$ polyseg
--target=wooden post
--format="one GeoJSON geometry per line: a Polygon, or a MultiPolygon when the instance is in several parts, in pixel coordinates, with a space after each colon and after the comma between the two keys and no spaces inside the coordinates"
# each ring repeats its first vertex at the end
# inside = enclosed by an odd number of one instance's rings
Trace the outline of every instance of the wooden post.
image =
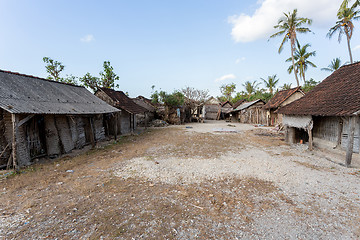
{"type": "Polygon", "coordinates": [[[309,140],[309,150],[312,151],[313,149],[313,138],[312,133],[312,129],[310,126],[307,128],[309,140]]]}
{"type": "Polygon", "coordinates": [[[357,116],[351,116],[349,119],[349,126],[348,141],[346,154],[346,158],[345,163],[346,167],[350,167],[352,158],[353,151],[354,137],[355,127],[357,116]]]}
{"type": "Polygon", "coordinates": [[[338,125],[338,135],[336,148],[341,146],[341,142],[343,129],[343,121],[344,120],[340,119],[338,125]]]}
{"type": "Polygon", "coordinates": [[[13,166],[17,172],[19,171],[19,167],[17,163],[18,159],[17,158],[17,143],[18,127],[18,123],[19,119],[17,115],[15,114],[11,114],[12,118],[13,135],[12,136],[12,154],[13,166]]]}
{"type": "Polygon", "coordinates": [[[114,138],[116,142],[117,140],[118,126],[118,114],[119,113],[115,112],[115,117],[114,115],[115,120],[114,129],[114,138]]]}
{"type": "Polygon", "coordinates": [[[90,140],[92,145],[92,149],[94,149],[96,145],[95,140],[95,133],[93,123],[93,117],[91,117],[89,118],[90,128],[90,140]]]}

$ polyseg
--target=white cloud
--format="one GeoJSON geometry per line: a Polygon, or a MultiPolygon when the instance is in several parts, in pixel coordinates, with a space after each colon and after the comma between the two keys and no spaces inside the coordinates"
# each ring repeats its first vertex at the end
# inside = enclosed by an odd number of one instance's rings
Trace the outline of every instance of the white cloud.
{"type": "Polygon", "coordinates": [[[89,34],[85,36],[80,39],[81,42],[91,42],[95,40],[94,36],[91,34],[89,34]]]}
{"type": "Polygon", "coordinates": [[[241,57],[241,58],[236,59],[235,63],[238,64],[242,61],[245,61],[246,58],[245,57],[241,57]]]}
{"type": "Polygon", "coordinates": [[[358,45],[353,48],[351,49],[354,51],[356,51],[360,49],[360,45],[358,45]]]}
{"type": "Polygon", "coordinates": [[[216,79],[215,82],[221,82],[228,79],[234,79],[237,77],[233,74],[228,74],[221,77],[216,79]]]}
{"type": "Polygon", "coordinates": [[[260,5],[252,16],[247,15],[243,13],[228,18],[228,22],[233,25],[231,34],[235,42],[249,42],[264,38],[268,38],[271,34],[277,31],[272,27],[277,24],[279,18],[283,16],[283,12],[292,12],[296,7],[298,10],[298,16],[313,19],[313,26],[330,28],[335,23],[336,17],[336,13],[340,4],[340,0],[304,0],[300,1],[296,0],[265,0],[257,3],[260,5]]]}

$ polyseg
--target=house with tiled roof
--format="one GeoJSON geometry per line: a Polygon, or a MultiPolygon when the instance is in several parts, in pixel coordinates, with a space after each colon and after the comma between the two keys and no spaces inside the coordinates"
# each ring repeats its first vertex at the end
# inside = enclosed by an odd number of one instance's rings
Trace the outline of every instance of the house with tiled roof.
{"type": "Polygon", "coordinates": [[[119,120],[113,124],[117,124],[116,128],[117,134],[126,134],[132,132],[136,129],[137,125],[136,115],[141,113],[145,113],[149,110],[137,104],[123,92],[107,88],[99,88],[95,93],[95,95],[112,106],[121,110],[121,115],[119,120]]]}
{"type": "Polygon", "coordinates": [[[282,125],[282,114],[278,114],[277,112],[280,108],[285,106],[290,103],[304,96],[305,94],[301,89],[301,87],[297,87],[295,88],[279,91],[264,105],[264,109],[268,110],[267,111],[267,125],[270,126],[282,125]]]}
{"type": "Polygon", "coordinates": [[[31,164],[33,160],[42,157],[48,157],[53,158],[83,147],[88,144],[92,144],[95,147],[96,142],[105,138],[108,132],[105,126],[106,120],[121,112],[95,96],[84,87],[77,86],[23,74],[7,71],[0,70],[0,169],[9,166],[19,167],[31,164]]]}
{"type": "Polygon", "coordinates": [[[147,98],[142,96],[138,96],[138,97],[132,99],[136,104],[146,109],[148,111],[144,113],[138,113],[136,116],[137,120],[137,124],[140,126],[144,126],[146,127],[150,121],[151,122],[155,117],[157,108],[156,107],[151,101],[151,100],[147,98]]]}
{"type": "Polygon", "coordinates": [[[286,140],[292,143],[302,141],[309,141],[309,147],[311,150],[313,145],[335,148],[346,150],[346,165],[350,165],[353,152],[359,153],[359,136],[360,90],[360,63],[356,63],[347,65],[334,72],[303,97],[279,109],[278,113],[283,114],[283,123],[286,128],[286,140]]]}

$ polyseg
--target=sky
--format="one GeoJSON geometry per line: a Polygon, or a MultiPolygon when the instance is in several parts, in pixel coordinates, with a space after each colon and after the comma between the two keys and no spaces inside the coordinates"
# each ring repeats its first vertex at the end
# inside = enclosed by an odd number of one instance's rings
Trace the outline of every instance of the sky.
{"type": "MultiPolygon", "coordinates": [[[[210,95],[220,96],[220,86],[224,84],[236,83],[236,92],[244,91],[244,81],[254,81],[261,82],[261,79],[276,74],[280,80],[277,87],[290,82],[295,88],[296,82],[293,74],[289,75],[287,69],[290,64],[284,61],[290,57],[290,44],[286,43],[282,53],[277,52],[283,37],[268,39],[276,31],[273,27],[284,13],[297,8],[299,16],[310,18],[314,21],[309,27],[314,33],[297,35],[301,45],[311,44],[309,50],[316,51],[316,57],[309,59],[318,66],[310,69],[306,72],[306,78],[321,81],[330,74],[320,69],[328,66],[333,58],[340,57],[343,63],[349,60],[345,36],[339,44],[335,35],[331,40],[325,36],[336,21],[336,12],[342,0],[261,0],[255,1],[233,0],[187,0],[175,1],[161,0],[95,1],[6,0],[0,0],[0,69],[47,78],[42,58],[46,56],[63,63],[66,67],[61,76],[71,75],[81,77],[88,72],[98,77],[104,61],[110,61],[116,74],[120,76],[119,89],[134,97],[141,95],[149,98],[154,84],[156,89],[171,92],[188,86],[209,91],[210,95]]],[[[359,60],[360,48],[360,22],[355,22],[355,28],[351,43],[354,61],[359,60]]]]}

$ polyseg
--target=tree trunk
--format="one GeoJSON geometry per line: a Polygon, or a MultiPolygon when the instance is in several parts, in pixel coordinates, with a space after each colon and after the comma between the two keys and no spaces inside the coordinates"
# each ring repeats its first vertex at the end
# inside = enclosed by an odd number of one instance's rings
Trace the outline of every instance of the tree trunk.
{"type": "Polygon", "coordinates": [[[299,84],[299,80],[297,74],[297,70],[295,66],[294,55],[294,49],[295,43],[291,43],[291,51],[292,63],[295,76],[296,82],[297,80],[297,84],[298,88],[300,86],[299,84]]]}
{"type": "Polygon", "coordinates": [[[346,30],[347,41],[348,49],[350,58],[350,62],[352,65],[353,61],[352,54],[351,52],[350,41],[350,36],[349,36],[347,31],[346,30]]]}

